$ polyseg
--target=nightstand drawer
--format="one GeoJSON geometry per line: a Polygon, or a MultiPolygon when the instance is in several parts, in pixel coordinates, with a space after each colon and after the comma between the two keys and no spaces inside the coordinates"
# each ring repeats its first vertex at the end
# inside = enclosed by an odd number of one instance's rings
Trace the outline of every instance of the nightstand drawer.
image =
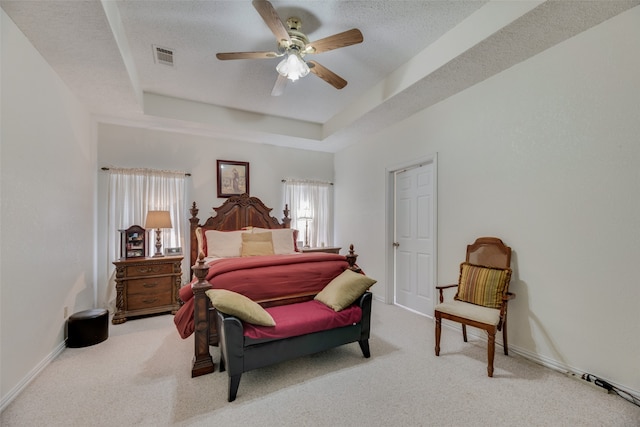
{"type": "Polygon", "coordinates": [[[152,275],[169,274],[173,273],[173,264],[169,263],[165,263],[161,264],[153,264],[137,265],[127,266],[125,269],[125,277],[146,276],[152,275]]]}
{"type": "Polygon", "coordinates": [[[157,278],[150,278],[132,279],[128,281],[127,290],[127,294],[129,297],[140,294],[150,295],[160,293],[165,293],[171,296],[171,286],[173,282],[173,277],[159,277],[157,278]]]}
{"type": "Polygon", "coordinates": [[[138,310],[162,306],[167,306],[172,304],[171,292],[164,292],[162,293],[134,294],[128,296],[127,305],[127,310],[138,310]]]}

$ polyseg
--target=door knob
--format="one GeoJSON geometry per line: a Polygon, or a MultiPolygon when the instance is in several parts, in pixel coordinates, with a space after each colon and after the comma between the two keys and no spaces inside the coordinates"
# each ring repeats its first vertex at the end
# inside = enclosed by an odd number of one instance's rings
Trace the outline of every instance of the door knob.
{"type": "Polygon", "coordinates": [[[395,242],[394,241],[393,246],[397,248],[398,247],[400,246],[399,242],[395,242]]]}

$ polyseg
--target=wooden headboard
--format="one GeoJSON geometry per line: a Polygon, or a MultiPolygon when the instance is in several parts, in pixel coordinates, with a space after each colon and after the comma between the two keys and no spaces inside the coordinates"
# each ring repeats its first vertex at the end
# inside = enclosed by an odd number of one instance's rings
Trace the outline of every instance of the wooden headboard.
{"type": "Polygon", "coordinates": [[[204,223],[200,224],[197,216],[199,211],[194,201],[190,211],[191,215],[190,222],[190,265],[195,266],[198,259],[198,246],[196,234],[196,229],[200,227],[213,230],[226,231],[240,230],[244,227],[250,226],[273,229],[282,228],[290,228],[290,222],[288,206],[286,204],[283,212],[284,216],[281,222],[270,214],[272,208],[266,207],[262,201],[256,197],[251,197],[246,193],[244,194],[230,197],[219,207],[214,207],[215,216],[209,217],[204,223]]]}

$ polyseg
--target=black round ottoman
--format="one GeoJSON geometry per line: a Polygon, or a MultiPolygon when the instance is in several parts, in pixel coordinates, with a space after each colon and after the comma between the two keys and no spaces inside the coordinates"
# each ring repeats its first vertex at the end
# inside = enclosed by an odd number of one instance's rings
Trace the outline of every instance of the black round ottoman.
{"type": "Polygon", "coordinates": [[[67,335],[66,346],[74,348],[90,346],[105,341],[108,337],[108,311],[105,309],[91,309],[75,313],[70,316],[67,322],[67,335]]]}

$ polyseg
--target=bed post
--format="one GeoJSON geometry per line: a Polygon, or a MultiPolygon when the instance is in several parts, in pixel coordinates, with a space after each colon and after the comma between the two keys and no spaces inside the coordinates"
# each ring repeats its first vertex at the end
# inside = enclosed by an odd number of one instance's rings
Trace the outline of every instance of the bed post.
{"type": "Polygon", "coordinates": [[[191,217],[189,220],[190,224],[190,266],[193,267],[196,265],[198,258],[198,246],[196,237],[195,230],[199,225],[199,218],[197,217],[199,210],[196,205],[196,202],[194,201],[190,209],[191,217]]]}
{"type": "Polygon", "coordinates": [[[192,371],[192,377],[198,376],[210,373],[216,369],[209,351],[209,299],[205,293],[207,290],[211,289],[211,284],[205,279],[210,268],[204,264],[204,255],[200,254],[197,264],[192,267],[194,273],[198,280],[192,287],[194,298],[194,355],[192,371]]]}
{"type": "Polygon", "coordinates": [[[282,219],[282,228],[290,228],[291,219],[289,216],[290,210],[289,212],[288,204],[285,204],[285,208],[283,211],[284,216],[282,219]]]}

